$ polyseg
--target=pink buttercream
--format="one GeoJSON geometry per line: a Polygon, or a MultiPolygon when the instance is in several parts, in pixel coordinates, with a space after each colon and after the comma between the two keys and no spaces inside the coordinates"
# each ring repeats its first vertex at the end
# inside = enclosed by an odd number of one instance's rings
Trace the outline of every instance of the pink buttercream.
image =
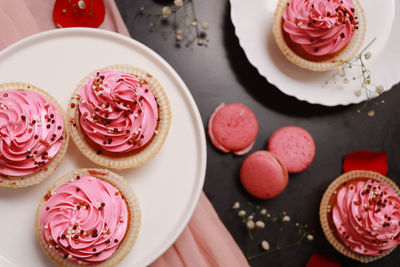
{"type": "Polygon", "coordinates": [[[366,255],[379,255],[388,250],[396,246],[400,243],[400,200],[393,190],[384,184],[373,180],[365,180],[367,179],[348,184],[341,188],[337,194],[337,200],[334,205],[332,215],[334,224],[342,241],[351,249],[358,253],[366,255]]]}
{"type": "Polygon", "coordinates": [[[352,38],[357,24],[354,12],[354,5],[352,0],[291,0],[283,15],[283,30],[288,33],[292,41],[300,45],[308,54],[316,56],[323,56],[333,54],[339,51],[347,45],[352,38]]]}
{"type": "Polygon", "coordinates": [[[154,96],[146,84],[141,83],[137,78],[130,75],[111,70],[99,72],[88,80],[88,81],[80,90],[80,94],[81,98],[79,103],[80,119],[80,124],[84,132],[93,142],[97,144],[105,150],[112,152],[128,152],[142,147],[148,143],[154,135],[158,121],[158,107],[154,96]]]}
{"type": "Polygon", "coordinates": [[[62,144],[64,126],[64,122],[62,116],[57,111],[54,105],[37,92],[19,90],[17,91],[4,91],[0,92],[0,174],[12,176],[25,176],[36,172],[43,168],[58,152],[62,144]]]}
{"type": "Polygon", "coordinates": [[[128,215],[127,206],[121,195],[117,189],[109,183],[91,176],[78,177],[75,180],[62,185],[47,201],[43,208],[40,219],[43,237],[50,247],[62,256],[76,262],[80,262],[88,264],[95,264],[107,260],[116,251],[124,237],[127,229],[128,219],[128,215]]]}

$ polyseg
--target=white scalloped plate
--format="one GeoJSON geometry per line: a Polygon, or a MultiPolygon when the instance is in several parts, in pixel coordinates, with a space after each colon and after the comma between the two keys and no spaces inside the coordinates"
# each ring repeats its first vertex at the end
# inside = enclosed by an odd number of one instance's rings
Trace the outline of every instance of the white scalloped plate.
{"type": "MultiPolygon", "coordinates": [[[[277,0],[230,0],[231,6],[231,18],[235,28],[235,32],[246,55],[251,64],[271,83],[284,93],[310,103],[328,106],[345,105],[362,102],[367,99],[366,92],[361,90],[361,96],[356,96],[354,92],[360,88],[361,80],[351,80],[354,75],[361,73],[359,69],[355,67],[348,74],[349,83],[344,83],[342,78],[338,77],[336,83],[323,84],[337,71],[319,72],[314,72],[300,68],[289,61],[282,54],[275,42],[272,32],[272,22],[277,0]]],[[[360,0],[365,12],[367,24],[367,29],[363,47],[375,37],[377,38],[368,51],[372,51],[372,58],[365,62],[372,74],[372,85],[383,85],[385,92],[400,81],[400,32],[398,28],[400,24],[400,4],[392,0],[360,0]]],[[[378,95],[374,91],[369,97],[375,97],[378,95]]],[[[372,91],[375,86],[371,86],[372,91]]]]}
{"type": "MultiPolygon", "coordinates": [[[[204,183],[206,163],[206,145],[202,121],[196,105],[188,89],[179,76],[167,62],[146,46],[130,38],[108,31],[85,28],[71,28],[54,30],[37,34],[20,41],[0,52],[0,82],[22,81],[31,83],[49,92],[65,108],[75,87],[82,78],[95,69],[115,64],[130,64],[144,69],[156,77],[166,91],[171,104],[172,121],[169,133],[164,145],[155,157],[139,168],[121,171],[111,170],[126,178],[131,185],[139,201],[142,212],[142,224],[135,246],[119,266],[146,266],[159,257],[164,251],[170,247],[186,226],[195,208],[204,183]]],[[[46,180],[39,185],[18,189],[0,188],[0,266],[57,266],[41,250],[34,233],[34,216],[39,200],[53,181],[74,169],[100,167],[87,159],[79,152],[74,143],[70,142],[66,155],[58,169],[46,180]]]]}

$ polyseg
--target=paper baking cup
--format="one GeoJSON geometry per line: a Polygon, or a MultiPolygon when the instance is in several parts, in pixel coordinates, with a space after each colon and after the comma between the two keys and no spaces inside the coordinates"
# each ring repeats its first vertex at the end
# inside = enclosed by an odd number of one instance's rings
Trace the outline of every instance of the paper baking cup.
{"type": "Polygon", "coordinates": [[[339,186],[340,186],[345,182],[349,181],[353,179],[362,178],[372,179],[377,181],[383,183],[389,187],[395,192],[398,197],[400,197],[400,191],[396,184],[390,179],[376,172],[370,171],[358,170],[354,170],[356,171],[351,171],[344,174],[335,179],[328,187],[323,195],[320,206],[320,210],[319,212],[322,229],[329,243],[338,251],[342,254],[348,257],[361,262],[366,263],[372,262],[385,256],[392,252],[396,247],[394,247],[386,251],[382,254],[377,256],[365,255],[360,254],[353,251],[349,248],[337,237],[333,233],[337,229],[331,229],[328,220],[330,210],[329,203],[332,196],[339,186]]]}
{"type": "Polygon", "coordinates": [[[58,113],[62,116],[64,124],[63,140],[62,145],[59,150],[55,157],[48,162],[43,168],[36,172],[32,174],[23,176],[7,176],[0,174],[0,187],[8,187],[13,188],[24,187],[36,184],[41,182],[54,172],[60,163],[66,153],[69,141],[69,137],[68,133],[67,126],[66,116],[64,111],[60,105],[53,97],[43,90],[31,84],[20,82],[12,82],[8,83],[0,84],[0,91],[17,91],[15,90],[33,91],[40,94],[52,103],[55,107],[58,113]]]}
{"type": "Polygon", "coordinates": [[[153,157],[161,148],[167,137],[171,122],[171,110],[168,98],[164,90],[158,81],[150,74],[145,70],[129,65],[121,64],[106,67],[93,71],[80,81],[75,90],[70,100],[67,113],[69,122],[69,129],[73,140],[79,149],[87,158],[100,165],[111,168],[118,169],[123,169],[137,167],[141,165],[153,157]],[[142,150],[136,154],[124,156],[116,153],[116,157],[106,155],[98,154],[96,149],[87,142],[87,138],[80,125],[79,120],[79,109],[78,107],[80,95],[79,97],[80,88],[94,75],[98,72],[105,70],[113,70],[134,76],[145,82],[155,97],[156,101],[159,106],[159,119],[157,131],[152,140],[148,142],[142,150]]]}
{"type": "Polygon", "coordinates": [[[49,248],[43,237],[40,220],[40,216],[44,206],[46,204],[45,197],[53,194],[62,185],[74,180],[78,176],[92,176],[107,182],[111,184],[120,191],[126,203],[129,214],[129,220],[126,233],[124,238],[120,245],[113,255],[105,261],[94,266],[115,266],[130,252],[134,245],[138,236],[141,223],[141,212],[139,203],[129,183],[122,177],[106,169],[79,169],[69,173],[55,181],[46,191],[42,198],[40,199],[35,218],[34,226],[37,238],[44,252],[54,261],[61,266],[78,267],[89,265],[81,264],[65,259],[54,250],[49,248]]]}
{"type": "Polygon", "coordinates": [[[273,21],[273,33],[277,44],[283,54],[292,62],[300,67],[314,71],[325,71],[337,68],[349,61],[354,57],[359,50],[364,40],[366,28],[366,24],[364,12],[358,0],[353,0],[355,8],[355,14],[358,18],[358,28],[355,32],[352,38],[345,48],[337,55],[327,60],[316,62],[307,60],[294,53],[289,47],[284,39],[282,27],[282,16],[290,0],[279,0],[278,4],[275,11],[273,21]]]}

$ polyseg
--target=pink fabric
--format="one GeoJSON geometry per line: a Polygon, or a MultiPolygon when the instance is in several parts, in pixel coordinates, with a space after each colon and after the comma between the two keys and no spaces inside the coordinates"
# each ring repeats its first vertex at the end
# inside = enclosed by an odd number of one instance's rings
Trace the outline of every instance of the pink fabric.
{"type": "MultiPolygon", "coordinates": [[[[230,234],[220,220],[214,209],[204,193],[202,193],[197,207],[188,225],[172,247],[162,256],[151,265],[152,267],[211,266],[217,266],[242,267],[249,266],[242,252],[235,242],[230,234]]],[[[55,0],[0,0],[0,49],[2,49],[18,40],[35,33],[45,30],[54,29],[55,27],[52,17],[52,11],[55,0]]],[[[106,15],[105,20],[100,28],[117,32],[129,36],[129,33],[120,15],[114,0],[104,0],[106,9],[106,15]]]]}

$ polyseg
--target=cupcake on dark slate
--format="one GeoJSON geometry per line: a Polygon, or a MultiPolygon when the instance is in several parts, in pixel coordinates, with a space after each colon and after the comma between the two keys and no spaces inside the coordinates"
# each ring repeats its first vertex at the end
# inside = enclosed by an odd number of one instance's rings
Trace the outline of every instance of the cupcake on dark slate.
{"type": "Polygon", "coordinates": [[[333,181],[326,191],[321,202],[320,213],[321,224],[324,232],[329,242],[341,253],[351,258],[364,262],[369,262],[380,258],[388,254],[396,248],[400,243],[400,191],[396,185],[388,178],[378,173],[370,171],[352,171],[346,173],[333,181]]]}

